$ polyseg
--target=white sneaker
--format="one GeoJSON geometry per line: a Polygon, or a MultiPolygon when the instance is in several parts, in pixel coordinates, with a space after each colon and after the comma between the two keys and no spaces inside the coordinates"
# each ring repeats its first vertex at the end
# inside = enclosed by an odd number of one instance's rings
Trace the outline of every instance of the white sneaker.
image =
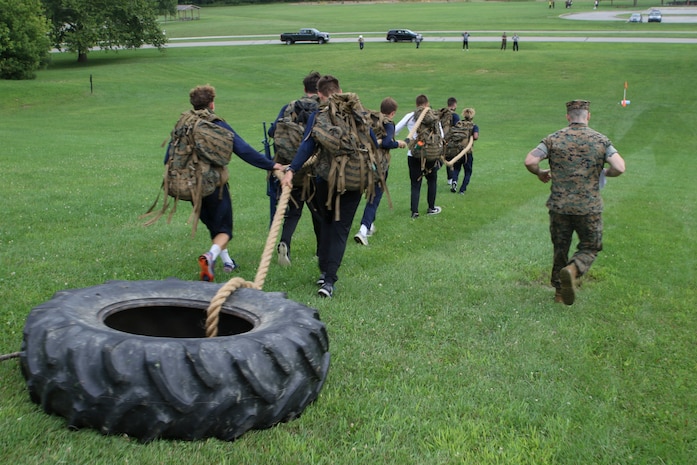
{"type": "Polygon", "coordinates": [[[364,235],[360,232],[359,232],[354,236],[354,240],[358,243],[363,245],[366,246],[368,245],[368,240],[366,235],[364,235]]]}
{"type": "Polygon", "coordinates": [[[373,223],[368,231],[367,236],[368,237],[370,237],[375,233],[376,229],[373,223]]]}
{"type": "Polygon", "coordinates": [[[290,266],[291,262],[289,256],[287,244],[283,242],[280,242],[277,247],[278,255],[278,264],[281,266],[290,266]]]}

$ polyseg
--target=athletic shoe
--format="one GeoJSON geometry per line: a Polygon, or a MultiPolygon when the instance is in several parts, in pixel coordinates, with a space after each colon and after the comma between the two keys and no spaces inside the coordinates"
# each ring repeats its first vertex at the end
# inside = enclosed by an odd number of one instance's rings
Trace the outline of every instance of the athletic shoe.
{"type": "Polygon", "coordinates": [[[442,211],[441,208],[442,207],[436,206],[435,207],[431,209],[429,208],[427,212],[428,215],[435,215],[439,214],[442,211]]]}
{"type": "Polygon", "coordinates": [[[198,257],[198,261],[200,268],[200,280],[210,282],[214,281],[214,270],[215,262],[211,253],[208,252],[198,257]]]}
{"type": "Polygon", "coordinates": [[[230,273],[238,269],[239,267],[235,260],[231,258],[229,262],[224,262],[223,265],[223,271],[226,273],[230,273]]]}
{"type": "Polygon", "coordinates": [[[325,273],[321,273],[319,277],[316,282],[316,284],[320,286],[324,285],[325,281],[325,273]]]}
{"type": "Polygon", "coordinates": [[[451,191],[452,193],[456,193],[457,189],[457,182],[455,181],[454,180],[451,184],[451,191]]]}
{"type": "Polygon", "coordinates": [[[283,242],[280,242],[277,247],[278,257],[278,264],[281,266],[290,266],[291,262],[289,257],[289,253],[287,244],[283,242]]]}
{"type": "Polygon", "coordinates": [[[373,223],[369,229],[368,232],[366,236],[369,237],[370,237],[375,233],[376,229],[373,223]]]}
{"type": "Polygon", "coordinates": [[[332,285],[329,283],[324,283],[320,289],[318,290],[318,294],[320,297],[327,298],[332,298],[334,289],[332,285]]]}
{"type": "Polygon", "coordinates": [[[363,235],[360,231],[354,236],[354,240],[359,244],[366,246],[368,246],[368,240],[366,235],[363,235]]]}
{"type": "Polygon", "coordinates": [[[413,219],[415,219],[419,217],[419,213],[417,212],[412,212],[411,217],[413,219]]]}

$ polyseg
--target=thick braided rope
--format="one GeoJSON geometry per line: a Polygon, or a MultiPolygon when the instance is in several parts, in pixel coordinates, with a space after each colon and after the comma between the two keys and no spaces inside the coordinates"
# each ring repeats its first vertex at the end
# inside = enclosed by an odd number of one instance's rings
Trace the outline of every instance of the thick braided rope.
{"type": "Polygon", "coordinates": [[[207,310],[206,327],[206,337],[216,337],[218,333],[219,315],[223,304],[232,293],[241,287],[250,288],[261,290],[263,286],[274,250],[277,237],[282,225],[287,206],[289,201],[291,190],[291,186],[284,186],[276,210],[259,266],[256,277],[254,282],[247,281],[240,277],[234,277],[221,287],[211,301],[207,310]]]}

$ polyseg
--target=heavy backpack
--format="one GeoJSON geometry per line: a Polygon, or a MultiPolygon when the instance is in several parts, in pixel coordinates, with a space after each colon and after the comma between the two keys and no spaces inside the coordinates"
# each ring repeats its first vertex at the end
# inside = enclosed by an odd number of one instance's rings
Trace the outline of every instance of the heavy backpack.
{"type": "Polygon", "coordinates": [[[440,160],[443,156],[443,137],[441,134],[440,119],[437,112],[427,107],[420,107],[414,113],[414,119],[418,120],[423,111],[427,112],[416,131],[414,138],[410,140],[408,146],[412,156],[430,162],[440,160]]]}
{"type": "Polygon", "coordinates": [[[418,121],[422,112],[427,111],[418,127],[414,136],[408,143],[408,147],[413,157],[422,159],[422,166],[427,162],[432,162],[441,160],[444,154],[444,143],[441,131],[440,118],[437,112],[427,107],[419,107],[415,112],[413,118],[418,121]]]}
{"type": "Polygon", "coordinates": [[[443,132],[443,136],[444,140],[448,139],[450,132],[453,126],[452,122],[454,113],[450,108],[444,107],[437,111],[443,132]]]}
{"type": "Polygon", "coordinates": [[[383,173],[386,173],[389,167],[390,159],[390,151],[381,147],[382,140],[386,137],[387,133],[385,129],[385,124],[390,121],[385,115],[377,111],[368,110],[370,118],[370,124],[378,143],[377,151],[378,163],[383,173]]]}
{"type": "Polygon", "coordinates": [[[466,121],[462,120],[452,127],[448,137],[446,139],[445,159],[449,161],[458,155],[468,145],[473,129],[473,125],[472,121],[466,121]]]}
{"type": "Polygon", "coordinates": [[[275,161],[284,165],[290,164],[294,157],[302,141],[307,121],[311,114],[315,112],[319,105],[319,99],[316,97],[305,97],[291,102],[286,107],[283,116],[275,122],[274,141],[275,161]]]}
{"type": "Polygon", "coordinates": [[[331,209],[332,194],[336,194],[336,213],[337,219],[339,214],[339,196],[346,191],[358,191],[366,193],[366,197],[370,202],[375,194],[375,182],[382,177],[378,161],[377,149],[370,134],[370,115],[363,107],[357,95],[353,93],[332,94],[327,102],[322,104],[315,118],[315,123],[312,129],[312,136],[321,148],[315,169],[318,175],[327,180],[330,195],[326,206],[331,209]]]}
{"type": "MultiPolygon", "coordinates": [[[[171,134],[168,147],[161,192],[165,194],[162,208],[154,217],[145,223],[146,226],[153,224],[164,215],[169,207],[169,197],[175,198],[173,207],[168,217],[168,224],[176,210],[178,200],[192,201],[193,211],[187,222],[192,222],[192,237],[196,231],[203,198],[213,193],[217,187],[225,185],[229,178],[227,167],[233,150],[234,133],[214,123],[222,119],[205,109],[203,110],[192,110],[182,113],[171,134]]],[[[151,215],[159,200],[159,192],[156,200],[144,216],[151,215]]]]}

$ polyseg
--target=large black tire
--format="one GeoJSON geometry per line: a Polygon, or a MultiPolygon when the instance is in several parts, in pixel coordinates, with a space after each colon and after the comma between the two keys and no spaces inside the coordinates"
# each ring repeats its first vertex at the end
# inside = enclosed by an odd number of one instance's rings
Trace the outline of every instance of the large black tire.
{"type": "Polygon", "coordinates": [[[328,338],[325,325],[320,321],[317,311],[287,299],[283,293],[270,293],[244,288],[236,290],[227,300],[220,314],[219,337],[205,338],[206,310],[221,284],[168,279],[164,281],[113,281],[95,287],[57,292],[51,300],[33,309],[26,320],[20,361],[31,399],[42,406],[45,411],[63,416],[71,428],[89,427],[98,429],[104,434],[127,434],[146,442],[157,438],[200,439],[208,436],[231,441],[250,429],[262,429],[298,417],[307,406],[316,399],[325,381],[329,366],[328,338]]]}

